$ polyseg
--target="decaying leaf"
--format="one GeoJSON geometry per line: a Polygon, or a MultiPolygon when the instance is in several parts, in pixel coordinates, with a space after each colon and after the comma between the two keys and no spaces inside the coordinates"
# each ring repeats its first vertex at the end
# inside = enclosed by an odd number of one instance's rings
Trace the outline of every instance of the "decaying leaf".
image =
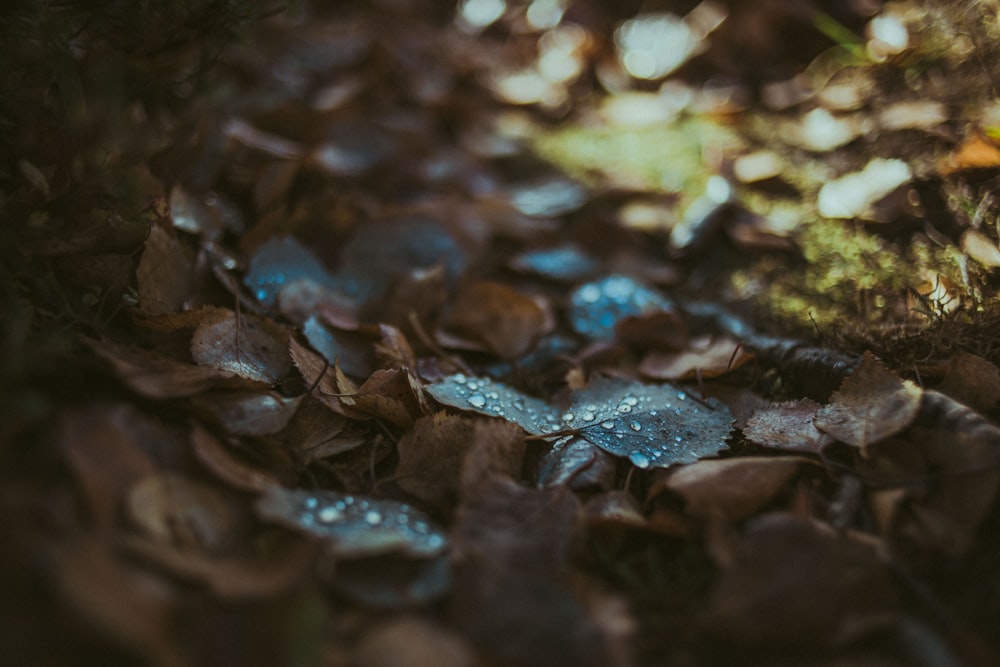
{"type": "Polygon", "coordinates": [[[831,436],[817,429],[814,423],[815,416],[821,405],[809,399],[803,399],[798,401],[774,404],[754,411],[743,430],[744,435],[748,440],[764,447],[801,452],[817,452],[834,441],[831,436]]]}
{"type": "Polygon", "coordinates": [[[836,439],[867,451],[868,446],[895,434],[909,426],[919,412],[922,390],[911,382],[903,380],[889,370],[873,355],[866,353],[858,366],[833,395],[830,404],[818,410],[814,421],[818,428],[836,439]]]}
{"type": "Polygon", "coordinates": [[[193,332],[191,344],[192,357],[198,365],[231,372],[244,378],[272,384],[286,376],[291,369],[292,363],[288,353],[288,332],[272,322],[247,313],[237,317],[236,313],[229,311],[208,318],[193,332]]]}
{"type": "Polygon", "coordinates": [[[310,491],[275,487],[267,491],[257,502],[257,511],[263,518],[324,539],[336,555],[344,557],[365,557],[386,554],[427,557],[441,553],[447,545],[447,539],[443,532],[435,526],[425,514],[409,505],[390,500],[350,495],[329,491],[310,491]]]}
{"type": "Polygon", "coordinates": [[[523,430],[514,423],[496,420],[479,420],[474,422],[470,448],[463,459],[460,474],[460,486],[463,497],[475,492],[479,487],[494,478],[519,479],[524,463],[526,446],[523,430]]]}

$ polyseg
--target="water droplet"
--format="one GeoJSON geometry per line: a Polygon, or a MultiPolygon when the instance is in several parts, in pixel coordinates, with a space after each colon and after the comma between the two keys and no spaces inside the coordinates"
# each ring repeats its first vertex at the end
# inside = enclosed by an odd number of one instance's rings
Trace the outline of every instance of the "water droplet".
{"type": "Polygon", "coordinates": [[[452,379],[455,383],[464,385],[467,381],[466,375],[459,373],[452,376],[452,379]]]}
{"type": "Polygon", "coordinates": [[[642,452],[637,450],[629,453],[628,458],[631,463],[637,467],[643,469],[648,468],[651,464],[650,458],[642,452]]]}
{"type": "Polygon", "coordinates": [[[636,406],[639,401],[637,397],[633,395],[627,395],[622,399],[622,403],[632,406],[636,406]]]}
{"type": "Polygon", "coordinates": [[[439,548],[444,545],[444,538],[439,535],[432,535],[427,538],[427,543],[430,548],[434,549],[439,548]]]}
{"type": "Polygon", "coordinates": [[[588,422],[593,421],[596,417],[595,412],[588,411],[581,414],[581,419],[588,422]]]}
{"type": "Polygon", "coordinates": [[[327,523],[333,523],[343,518],[343,513],[334,506],[327,506],[320,510],[317,515],[320,522],[327,523]]]}
{"type": "Polygon", "coordinates": [[[650,410],[648,414],[654,417],[658,415],[658,411],[656,410],[650,410]]]}
{"type": "Polygon", "coordinates": [[[601,297],[601,291],[600,287],[594,284],[589,284],[580,289],[578,295],[581,300],[586,303],[596,303],[601,297]]]}
{"type": "Polygon", "coordinates": [[[355,501],[354,497],[352,496],[346,496],[342,499],[346,506],[347,505],[353,505],[355,501]]]}
{"type": "Polygon", "coordinates": [[[571,412],[567,412],[562,415],[562,421],[567,422],[572,422],[575,418],[575,414],[571,412]]]}
{"type": "Polygon", "coordinates": [[[495,391],[491,391],[486,394],[487,398],[494,401],[499,400],[499,394],[495,391]]]}
{"type": "Polygon", "coordinates": [[[601,427],[607,430],[611,430],[615,428],[616,424],[613,420],[607,420],[600,423],[601,427]]]}
{"type": "Polygon", "coordinates": [[[305,507],[308,509],[315,509],[318,504],[318,500],[314,497],[310,497],[305,500],[305,507]]]}
{"type": "Polygon", "coordinates": [[[486,398],[484,395],[477,393],[469,397],[467,401],[472,407],[479,408],[483,408],[486,404],[486,398]]]}
{"type": "Polygon", "coordinates": [[[680,443],[683,441],[683,440],[681,436],[675,436],[674,438],[675,442],[680,443]]]}
{"type": "Polygon", "coordinates": [[[381,513],[375,510],[371,510],[365,514],[364,520],[368,524],[373,526],[378,524],[382,521],[382,517],[381,513]]]}
{"type": "Polygon", "coordinates": [[[687,395],[684,392],[680,391],[677,394],[677,398],[682,401],[684,401],[687,399],[687,395]]]}
{"type": "Polygon", "coordinates": [[[641,431],[642,427],[642,425],[637,421],[634,421],[630,422],[629,427],[634,431],[641,431]]]}
{"type": "MultiPolygon", "coordinates": [[[[523,399],[519,398],[513,401],[513,405],[516,409],[521,411],[525,410],[525,403],[523,399]]],[[[529,410],[528,414],[534,416],[534,410],[529,410]]]]}
{"type": "Polygon", "coordinates": [[[414,523],[413,527],[413,531],[417,533],[426,533],[428,530],[428,525],[425,521],[419,520],[414,523]]]}
{"type": "Polygon", "coordinates": [[[622,403],[618,405],[617,410],[622,413],[627,413],[631,412],[632,408],[633,407],[629,405],[624,403],[622,403]]]}
{"type": "Polygon", "coordinates": [[[467,383],[467,387],[471,390],[475,391],[475,390],[479,389],[479,383],[475,381],[470,381],[467,383]]]}

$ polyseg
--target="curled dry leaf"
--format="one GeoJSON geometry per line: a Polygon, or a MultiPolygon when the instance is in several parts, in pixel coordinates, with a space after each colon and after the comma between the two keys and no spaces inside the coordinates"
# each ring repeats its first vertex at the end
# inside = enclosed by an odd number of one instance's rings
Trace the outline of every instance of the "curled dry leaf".
{"type": "Polygon", "coordinates": [[[407,504],[390,500],[350,495],[329,491],[310,491],[275,487],[268,490],[257,502],[257,512],[263,518],[321,538],[327,542],[336,555],[344,557],[364,557],[388,554],[394,554],[418,557],[429,557],[441,553],[447,545],[447,537],[425,514],[407,504]]]}
{"type": "Polygon", "coordinates": [[[792,451],[818,453],[821,449],[835,441],[831,436],[818,430],[814,423],[815,416],[821,405],[809,399],[804,399],[797,401],[773,404],[769,406],[755,410],[743,430],[744,435],[748,440],[764,447],[792,451]]]}
{"type": "Polygon", "coordinates": [[[193,333],[191,344],[192,357],[198,365],[231,372],[248,379],[273,384],[288,375],[293,365],[288,353],[288,332],[271,321],[249,314],[243,314],[238,317],[236,313],[228,311],[208,317],[193,333]]]}
{"type": "Polygon", "coordinates": [[[866,451],[869,445],[898,433],[910,425],[919,412],[922,389],[910,381],[903,380],[889,370],[873,355],[866,353],[859,364],[831,397],[831,403],[817,411],[815,423],[818,428],[838,440],[866,451]]]}

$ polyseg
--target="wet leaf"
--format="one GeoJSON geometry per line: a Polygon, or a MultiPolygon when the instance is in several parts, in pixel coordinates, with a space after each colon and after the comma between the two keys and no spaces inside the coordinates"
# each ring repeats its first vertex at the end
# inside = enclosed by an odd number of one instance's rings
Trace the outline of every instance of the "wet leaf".
{"type": "Polygon", "coordinates": [[[582,285],[573,292],[568,313],[570,324],[575,331],[589,338],[599,340],[610,340],[614,338],[616,325],[626,317],[644,314],[657,311],[670,311],[671,305],[662,295],[648,287],[626,276],[613,275],[602,279],[582,285]]]}
{"type": "Polygon", "coordinates": [[[447,537],[425,514],[407,504],[390,500],[344,494],[331,491],[309,491],[297,489],[271,488],[259,499],[256,508],[262,518],[323,539],[336,555],[347,558],[394,554],[418,557],[428,557],[441,553],[447,545],[447,537]]]}
{"type": "Polygon", "coordinates": [[[511,267],[518,271],[535,274],[548,279],[563,282],[573,282],[589,278],[598,272],[600,268],[600,263],[575,245],[563,245],[543,249],[526,251],[514,257],[511,261],[511,267]]]}
{"type": "Polygon", "coordinates": [[[306,248],[293,237],[274,237],[259,247],[250,261],[249,268],[244,278],[244,283],[264,306],[274,306],[282,290],[293,283],[303,281],[331,290],[336,289],[336,284],[332,276],[321,262],[306,248]]]}
{"type": "Polygon", "coordinates": [[[223,312],[207,318],[193,333],[191,344],[192,358],[200,365],[231,372],[248,379],[273,384],[288,375],[292,367],[287,348],[289,337],[287,331],[270,321],[250,314],[243,314],[238,318],[234,312],[223,312]]]}
{"type": "Polygon", "coordinates": [[[460,373],[446,377],[440,382],[428,385],[425,390],[438,402],[462,410],[470,410],[487,416],[500,417],[516,423],[531,435],[554,430],[559,412],[539,399],[527,395],[504,384],[488,378],[476,377],[470,378],[460,373]]]}
{"type": "Polygon", "coordinates": [[[866,353],[859,365],[831,397],[831,402],[816,413],[815,424],[820,430],[843,442],[866,450],[870,444],[882,440],[903,430],[913,421],[919,411],[922,390],[911,382],[903,380],[889,370],[873,355],[866,353]]]}
{"type": "Polygon", "coordinates": [[[733,419],[727,407],[715,399],[700,402],[689,397],[687,393],[669,385],[656,386],[597,377],[585,389],[575,394],[569,411],[560,412],[538,400],[487,378],[469,378],[456,374],[426,388],[437,401],[456,408],[504,418],[519,424],[529,433],[559,435],[574,434],[615,455],[625,457],[638,468],[665,467],[713,455],[726,447],[725,441],[732,427],[733,419]]]}

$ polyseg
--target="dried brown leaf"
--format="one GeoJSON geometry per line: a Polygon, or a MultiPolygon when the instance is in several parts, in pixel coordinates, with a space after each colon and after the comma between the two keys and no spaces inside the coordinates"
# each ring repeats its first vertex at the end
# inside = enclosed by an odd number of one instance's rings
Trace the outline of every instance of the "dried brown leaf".
{"type": "Polygon", "coordinates": [[[719,578],[710,596],[706,620],[713,631],[739,643],[759,645],[839,646],[889,626],[896,621],[900,600],[892,574],[873,549],[836,532],[826,526],[783,514],[764,515],[750,523],[738,543],[732,567],[719,578]]]}
{"type": "Polygon", "coordinates": [[[127,508],[131,519],[150,537],[168,543],[211,551],[219,549],[231,539],[236,526],[237,516],[230,498],[214,487],[175,473],[160,473],[149,476],[132,487],[128,493],[127,508]]]}
{"type": "Polygon", "coordinates": [[[991,362],[979,356],[964,352],[958,352],[947,363],[944,379],[937,389],[958,401],[982,412],[989,412],[1000,406],[1000,370],[991,362]]]}
{"type": "Polygon", "coordinates": [[[473,493],[490,479],[497,478],[504,478],[516,481],[520,478],[525,456],[526,444],[523,431],[517,424],[499,420],[488,420],[476,419],[474,423],[471,444],[462,462],[460,477],[460,484],[463,497],[473,493]]]}
{"type": "Polygon", "coordinates": [[[201,463],[220,479],[237,489],[252,492],[260,492],[280,484],[280,480],[269,471],[253,466],[242,460],[205,428],[196,425],[192,432],[192,447],[194,453],[201,463]]]}
{"type": "Polygon", "coordinates": [[[395,473],[400,488],[415,497],[439,509],[450,509],[457,497],[463,460],[471,444],[474,430],[474,419],[439,412],[416,420],[411,428],[400,440],[397,448],[399,460],[395,473]]]}
{"type": "Polygon", "coordinates": [[[478,282],[462,287],[452,302],[445,325],[449,328],[484,344],[488,350],[505,359],[516,359],[530,349],[538,338],[552,327],[552,318],[539,301],[502,284],[493,282],[478,282]]]}
{"type": "Polygon", "coordinates": [[[136,274],[140,310],[147,318],[175,313],[181,310],[186,301],[193,297],[194,283],[193,264],[188,254],[175,236],[159,225],[152,225],[136,274]]]}
{"type": "Polygon", "coordinates": [[[869,445],[898,433],[910,425],[919,412],[922,390],[912,382],[903,380],[889,370],[872,354],[866,353],[859,364],[831,397],[831,403],[818,411],[815,420],[816,427],[838,440],[866,451],[869,445]]]}
{"type": "Polygon", "coordinates": [[[197,366],[173,360],[143,349],[113,342],[82,339],[94,352],[111,364],[117,376],[134,391],[147,398],[166,399],[188,397],[216,387],[245,387],[255,383],[228,371],[205,366],[197,366]]]}
{"type": "Polygon", "coordinates": [[[404,616],[381,624],[366,632],[355,650],[351,664],[361,667],[473,667],[477,662],[474,652],[463,639],[444,627],[416,616],[404,616]]]}
{"type": "Polygon", "coordinates": [[[755,410],[744,428],[744,436],[752,442],[765,447],[790,451],[818,453],[821,449],[835,441],[831,436],[818,430],[814,423],[815,416],[821,405],[807,398],[797,401],[773,404],[769,406],[755,410]]]}
{"type": "Polygon", "coordinates": [[[230,433],[236,435],[261,436],[278,433],[285,428],[299,407],[301,397],[288,398],[274,392],[241,390],[207,392],[193,398],[192,402],[195,408],[214,422],[230,433]]]}
{"type": "Polygon", "coordinates": [[[191,344],[192,357],[197,364],[231,372],[248,379],[273,384],[288,375],[293,366],[288,352],[289,333],[272,321],[249,314],[238,315],[230,310],[207,318],[193,333],[191,344]]]}
{"type": "Polygon", "coordinates": [[[727,521],[737,521],[752,515],[772,501],[809,460],[797,457],[740,457],[720,460],[704,460],[680,467],[667,473],[655,483],[652,494],[666,488],[684,499],[686,513],[702,519],[721,519],[727,521]]]}
{"type": "Polygon", "coordinates": [[[720,376],[741,366],[753,357],[736,341],[725,337],[703,336],[692,340],[683,352],[667,352],[653,351],[645,356],[639,366],[640,374],[650,378],[664,380],[686,380],[698,377],[709,378],[720,376]]]}

